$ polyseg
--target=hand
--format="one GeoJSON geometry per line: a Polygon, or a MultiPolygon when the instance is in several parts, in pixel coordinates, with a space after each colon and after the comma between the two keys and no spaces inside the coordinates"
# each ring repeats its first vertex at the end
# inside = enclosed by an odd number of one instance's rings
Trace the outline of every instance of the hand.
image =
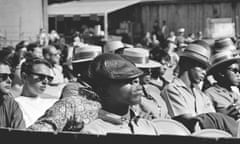
{"type": "Polygon", "coordinates": [[[240,104],[236,103],[234,103],[232,104],[226,108],[226,114],[234,118],[235,119],[239,119],[240,117],[240,104]]]}

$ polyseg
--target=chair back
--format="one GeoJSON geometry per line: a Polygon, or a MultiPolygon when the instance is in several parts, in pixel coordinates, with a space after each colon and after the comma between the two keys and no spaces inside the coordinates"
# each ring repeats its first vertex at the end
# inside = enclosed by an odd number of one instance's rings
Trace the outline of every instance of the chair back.
{"type": "Polygon", "coordinates": [[[202,130],[192,133],[192,136],[207,137],[211,137],[216,138],[225,137],[229,138],[233,136],[229,133],[225,131],[216,129],[202,129],[202,130]]]}
{"type": "Polygon", "coordinates": [[[177,121],[169,119],[157,119],[153,120],[153,121],[157,127],[161,129],[163,132],[163,134],[176,135],[191,135],[191,133],[184,125],[177,121]]]}

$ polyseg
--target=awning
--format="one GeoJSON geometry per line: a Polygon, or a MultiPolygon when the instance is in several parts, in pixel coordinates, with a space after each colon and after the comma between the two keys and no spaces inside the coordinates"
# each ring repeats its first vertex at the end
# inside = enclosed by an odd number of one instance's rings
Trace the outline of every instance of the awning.
{"type": "Polygon", "coordinates": [[[110,13],[117,10],[124,8],[137,3],[141,1],[142,0],[124,0],[110,1],[106,0],[108,1],[75,1],[57,4],[53,4],[48,6],[48,15],[51,16],[55,16],[59,15],[70,16],[77,15],[86,16],[93,15],[104,16],[104,14],[110,13]]]}

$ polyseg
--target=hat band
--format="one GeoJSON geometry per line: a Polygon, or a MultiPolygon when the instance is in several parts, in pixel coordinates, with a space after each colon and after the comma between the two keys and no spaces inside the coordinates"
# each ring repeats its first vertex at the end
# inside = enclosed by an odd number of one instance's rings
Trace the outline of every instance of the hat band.
{"type": "Polygon", "coordinates": [[[73,60],[78,60],[85,59],[94,58],[100,54],[102,52],[96,51],[92,52],[81,52],[77,54],[73,57],[73,60]]]}
{"type": "Polygon", "coordinates": [[[132,60],[130,61],[136,64],[145,64],[149,63],[149,58],[147,57],[138,57],[123,55],[130,60],[132,60]]]}

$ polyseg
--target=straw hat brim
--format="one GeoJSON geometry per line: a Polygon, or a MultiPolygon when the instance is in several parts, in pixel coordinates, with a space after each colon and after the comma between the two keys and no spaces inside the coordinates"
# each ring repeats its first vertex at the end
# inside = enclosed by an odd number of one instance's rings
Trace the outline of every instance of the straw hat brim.
{"type": "Polygon", "coordinates": [[[95,59],[93,58],[87,58],[85,59],[73,60],[72,63],[77,63],[91,61],[95,59]]]}
{"type": "Polygon", "coordinates": [[[240,61],[240,57],[236,57],[234,58],[223,60],[219,62],[214,64],[209,68],[207,72],[208,74],[212,74],[215,70],[217,68],[223,64],[230,62],[235,62],[240,61]]]}
{"type": "Polygon", "coordinates": [[[149,62],[144,64],[136,64],[138,63],[134,64],[137,66],[135,67],[142,68],[154,68],[161,67],[161,64],[158,62],[153,60],[149,60],[149,62]]]}

